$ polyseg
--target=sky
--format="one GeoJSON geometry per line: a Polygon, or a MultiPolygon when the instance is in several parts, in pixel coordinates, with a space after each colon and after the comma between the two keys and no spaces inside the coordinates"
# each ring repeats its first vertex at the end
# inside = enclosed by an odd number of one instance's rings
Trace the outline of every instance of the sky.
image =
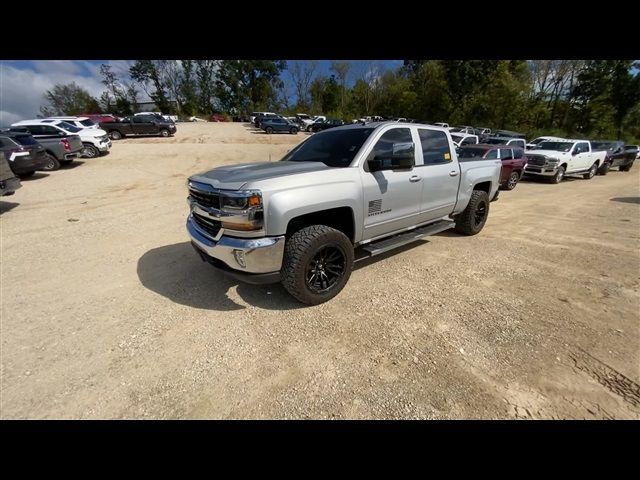
{"type": "MultiPolygon", "coordinates": [[[[0,126],[6,126],[19,120],[35,118],[39,113],[39,108],[44,102],[44,93],[56,84],[65,84],[74,82],[84,88],[97,99],[104,90],[99,73],[99,66],[104,63],[112,65],[114,73],[126,73],[133,61],[119,60],[79,60],[75,61],[61,60],[30,60],[28,61],[0,61],[0,126]]],[[[359,61],[361,60],[350,61],[352,65],[349,83],[353,83],[353,79],[373,64],[377,65],[380,69],[395,68],[402,65],[402,60],[359,61]]],[[[330,75],[331,60],[320,60],[318,67],[319,74],[330,75]]],[[[289,77],[285,70],[282,76],[287,82],[289,77]]]]}

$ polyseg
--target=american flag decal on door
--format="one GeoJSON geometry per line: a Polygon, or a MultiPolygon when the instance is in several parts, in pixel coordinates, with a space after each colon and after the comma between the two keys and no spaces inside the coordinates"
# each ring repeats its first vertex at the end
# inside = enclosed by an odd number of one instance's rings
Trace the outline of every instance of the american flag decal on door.
{"type": "Polygon", "coordinates": [[[368,214],[370,215],[381,211],[382,198],[377,200],[374,200],[369,202],[368,209],[368,214]]]}

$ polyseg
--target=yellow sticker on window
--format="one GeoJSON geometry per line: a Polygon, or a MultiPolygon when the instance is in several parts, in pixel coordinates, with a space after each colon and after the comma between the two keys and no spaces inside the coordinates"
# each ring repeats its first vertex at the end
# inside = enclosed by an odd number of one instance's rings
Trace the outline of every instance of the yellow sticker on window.
{"type": "Polygon", "coordinates": [[[446,160],[450,160],[451,156],[450,158],[450,153],[444,153],[444,159],[446,160]]]}

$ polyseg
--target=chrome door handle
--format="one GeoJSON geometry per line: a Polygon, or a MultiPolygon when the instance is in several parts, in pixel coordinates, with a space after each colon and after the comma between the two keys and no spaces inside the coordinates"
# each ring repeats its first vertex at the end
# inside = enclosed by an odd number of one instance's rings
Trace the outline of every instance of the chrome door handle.
{"type": "Polygon", "coordinates": [[[453,177],[453,176],[457,176],[459,172],[457,171],[451,171],[450,170],[449,175],[453,177]]]}
{"type": "Polygon", "coordinates": [[[421,180],[421,177],[416,175],[413,176],[409,178],[410,182],[417,182],[421,180]]]}

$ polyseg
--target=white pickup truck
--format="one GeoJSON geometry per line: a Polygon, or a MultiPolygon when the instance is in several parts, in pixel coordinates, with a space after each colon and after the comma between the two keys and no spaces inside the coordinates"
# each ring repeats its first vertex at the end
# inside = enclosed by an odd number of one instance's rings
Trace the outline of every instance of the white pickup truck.
{"type": "Polygon", "coordinates": [[[607,151],[592,151],[591,144],[588,140],[562,139],[563,140],[544,141],[539,143],[536,148],[527,151],[528,164],[525,169],[525,175],[533,175],[547,177],[551,183],[560,183],[565,175],[582,174],[584,179],[591,179],[596,175],[598,168],[604,163],[607,151]]]}
{"type": "Polygon", "coordinates": [[[335,127],[308,137],[280,161],[223,166],[190,177],[188,182],[190,213],[187,220],[187,229],[194,247],[201,258],[234,278],[250,283],[272,283],[281,281],[287,290],[302,303],[316,304],[326,301],[338,294],[349,278],[355,260],[377,255],[419,239],[451,228],[464,235],[475,235],[481,231],[488,217],[490,201],[497,196],[502,165],[500,160],[474,159],[459,162],[450,134],[446,129],[419,124],[387,123],[335,127]]]}

